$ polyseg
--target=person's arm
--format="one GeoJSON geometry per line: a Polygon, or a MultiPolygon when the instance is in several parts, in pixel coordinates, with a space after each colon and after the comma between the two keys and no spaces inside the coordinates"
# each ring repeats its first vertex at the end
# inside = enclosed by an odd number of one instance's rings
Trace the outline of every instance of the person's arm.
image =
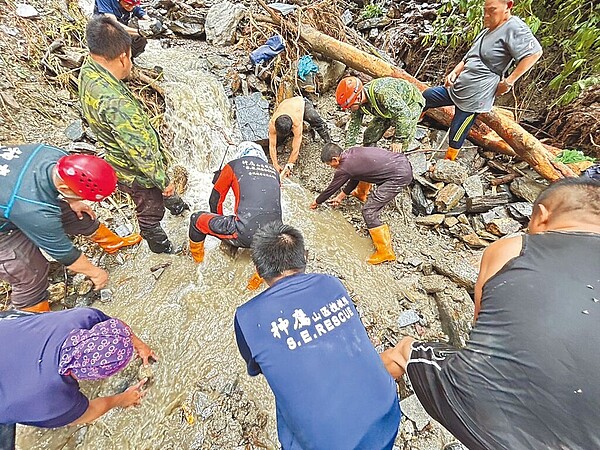
{"type": "Polygon", "coordinates": [[[132,386],[122,393],[106,397],[100,397],[90,401],[87,409],[82,416],[81,416],[70,424],[72,425],[87,424],[97,419],[113,408],[120,407],[124,408],[135,405],[139,405],[146,392],[141,389],[147,380],[148,379],[144,379],[132,386]]]}
{"type": "Polygon", "coordinates": [[[144,342],[140,339],[132,332],[132,337],[131,335],[133,346],[138,355],[142,360],[144,366],[149,366],[149,358],[153,358],[156,361],[158,361],[158,358],[154,351],[144,342]]]}
{"type": "Polygon", "coordinates": [[[110,13],[102,13],[103,15],[108,17],[115,21],[115,23],[116,23],[122,27],[130,36],[134,37],[139,36],[139,33],[137,29],[130,27],[119,22],[114,14],[110,13]]]}
{"type": "Polygon", "coordinates": [[[229,164],[226,164],[221,171],[221,172],[213,187],[209,201],[210,213],[223,215],[223,204],[226,198],[228,192],[232,185],[235,178],[235,174],[232,168],[229,164]]]}
{"type": "Polygon", "coordinates": [[[111,126],[111,133],[119,146],[135,171],[138,171],[164,193],[171,184],[166,172],[166,166],[158,138],[155,131],[149,123],[149,119],[144,111],[130,99],[120,98],[106,104],[100,113],[102,121],[111,126]]]}
{"type": "Polygon", "coordinates": [[[240,326],[238,322],[237,315],[234,318],[234,328],[237,345],[241,355],[246,362],[248,374],[251,376],[256,376],[263,372],[260,367],[253,357],[250,349],[244,336],[240,326]]]}
{"type": "Polygon", "coordinates": [[[92,264],[85,254],[81,253],[78,259],[67,267],[71,270],[77,273],[81,273],[87,276],[91,279],[94,284],[94,289],[97,290],[101,289],[107,285],[109,276],[106,271],[92,264]]]}
{"type": "Polygon", "coordinates": [[[412,350],[412,345],[415,339],[407,336],[402,339],[395,347],[383,351],[380,355],[386,369],[394,379],[398,379],[406,372],[407,362],[409,361],[412,350]]]}
{"type": "Polygon", "coordinates": [[[451,87],[453,85],[460,74],[463,71],[465,64],[464,60],[459,63],[456,66],[450,73],[446,76],[444,85],[447,87],[451,87]]]}
{"type": "Polygon", "coordinates": [[[277,135],[273,119],[269,123],[269,153],[272,163],[279,174],[282,170],[281,166],[278,164],[277,151],[277,135]]]}
{"type": "Polygon", "coordinates": [[[336,192],[347,182],[350,180],[350,175],[343,170],[337,169],[331,182],[327,188],[317,197],[313,204],[320,205],[332,196],[336,192]]]}
{"type": "Polygon", "coordinates": [[[524,75],[527,71],[531,69],[540,58],[544,52],[541,49],[540,51],[531,55],[525,57],[521,59],[511,74],[499,82],[496,92],[496,96],[502,95],[510,91],[510,90],[518,79],[524,75]]]}
{"type": "Polygon", "coordinates": [[[292,129],[293,137],[292,144],[292,148],[290,156],[287,162],[294,164],[296,163],[298,158],[301,146],[302,140],[302,129],[303,131],[302,120],[299,125],[294,125],[292,129]]]}
{"type": "Polygon", "coordinates": [[[516,236],[514,237],[501,239],[493,243],[487,247],[482,256],[478,278],[476,282],[474,291],[475,303],[474,322],[476,321],[481,309],[481,304],[485,283],[505,266],[507,262],[516,257],[520,254],[522,248],[523,236],[516,236]]]}
{"type": "Polygon", "coordinates": [[[348,148],[356,145],[358,136],[360,132],[361,127],[364,114],[361,110],[359,110],[352,113],[346,133],[346,137],[345,144],[346,148],[348,148]]]}

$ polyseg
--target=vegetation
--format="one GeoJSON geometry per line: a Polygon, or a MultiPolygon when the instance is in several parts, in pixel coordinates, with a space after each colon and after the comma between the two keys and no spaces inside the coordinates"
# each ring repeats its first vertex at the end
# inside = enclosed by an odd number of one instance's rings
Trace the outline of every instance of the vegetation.
{"type": "Polygon", "coordinates": [[[385,11],[383,7],[375,3],[365,5],[360,15],[361,19],[370,19],[383,16],[385,11]]]}
{"type": "MultiPolygon", "coordinates": [[[[600,3],[596,0],[517,0],[513,12],[527,23],[539,39],[547,55],[553,55],[554,59],[547,67],[553,77],[547,85],[556,92],[556,100],[554,104],[564,105],[572,101],[586,88],[600,82],[600,9],[600,3]]],[[[482,28],[483,0],[446,0],[438,10],[438,17],[433,25],[434,31],[424,38],[424,43],[454,48],[460,48],[470,45],[482,28]]]]}

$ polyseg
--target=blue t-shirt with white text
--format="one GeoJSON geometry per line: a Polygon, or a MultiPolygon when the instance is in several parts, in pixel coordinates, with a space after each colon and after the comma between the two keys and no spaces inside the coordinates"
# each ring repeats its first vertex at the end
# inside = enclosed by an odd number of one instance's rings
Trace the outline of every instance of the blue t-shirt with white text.
{"type": "Polygon", "coordinates": [[[370,341],[347,291],[337,278],[320,274],[296,274],[282,279],[237,309],[235,317],[236,340],[251,376],[263,373],[274,394],[276,402],[278,435],[283,449],[326,449],[330,450],[365,449],[391,449],[399,426],[400,416],[396,385],[370,341]]]}
{"type": "Polygon", "coordinates": [[[103,14],[111,14],[115,16],[117,20],[124,25],[127,25],[132,16],[142,19],[146,12],[139,6],[135,6],[131,12],[124,10],[120,5],[119,0],[95,0],[94,11],[94,15],[103,14]]]}

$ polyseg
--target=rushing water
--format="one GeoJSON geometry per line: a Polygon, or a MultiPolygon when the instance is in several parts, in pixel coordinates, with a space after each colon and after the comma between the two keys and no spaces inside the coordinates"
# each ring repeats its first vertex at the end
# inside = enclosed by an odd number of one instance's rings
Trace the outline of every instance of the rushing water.
{"type": "MultiPolygon", "coordinates": [[[[153,366],[154,377],[141,406],[124,410],[113,410],[89,426],[47,430],[19,427],[18,448],[23,450],[36,449],[215,449],[278,448],[273,395],[263,377],[249,378],[235,343],[233,324],[234,309],[254,295],[244,288],[253,271],[248,250],[240,250],[234,257],[221,250],[218,239],[208,237],[205,263],[197,265],[188,256],[154,255],[145,244],[123,252],[126,262],[111,271],[112,302],[93,305],[131,325],[135,332],[155,350],[161,360],[153,366]],[[162,273],[149,270],[161,264],[168,264],[162,273]]],[[[218,80],[198,67],[199,56],[178,49],[162,49],[150,46],[140,62],[151,66],[158,65],[164,68],[167,109],[165,116],[177,161],[190,171],[189,189],[184,197],[192,206],[192,210],[205,209],[212,186],[210,180],[228,146],[221,131],[236,140],[229,103],[218,80]]],[[[384,328],[393,322],[399,311],[397,282],[383,268],[370,266],[364,262],[373,250],[370,239],[357,235],[353,227],[338,212],[327,209],[312,211],[308,207],[313,198],[301,187],[290,180],[282,187],[283,220],[303,230],[309,251],[309,270],[339,275],[357,303],[364,317],[384,328]]],[[[126,370],[103,382],[82,384],[82,389],[91,398],[121,391],[137,380],[139,361],[135,361],[126,370]]],[[[188,217],[169,217],[163,221],[167,232],[177,244],[187,240],[188,217]]]]}

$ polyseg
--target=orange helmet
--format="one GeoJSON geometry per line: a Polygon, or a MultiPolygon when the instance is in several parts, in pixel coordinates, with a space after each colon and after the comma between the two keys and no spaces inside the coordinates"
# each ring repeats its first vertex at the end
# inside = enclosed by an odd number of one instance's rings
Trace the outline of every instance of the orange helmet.
{"type": "Polygon", "coordinates": [[[357,100],[361,91],[363,90],[363,85],[360,79],[356,77],[346,77],[340,81],[336,90],[336,100],[338,104],[341,108],[346,109],[350,108],[357,100]]]}

